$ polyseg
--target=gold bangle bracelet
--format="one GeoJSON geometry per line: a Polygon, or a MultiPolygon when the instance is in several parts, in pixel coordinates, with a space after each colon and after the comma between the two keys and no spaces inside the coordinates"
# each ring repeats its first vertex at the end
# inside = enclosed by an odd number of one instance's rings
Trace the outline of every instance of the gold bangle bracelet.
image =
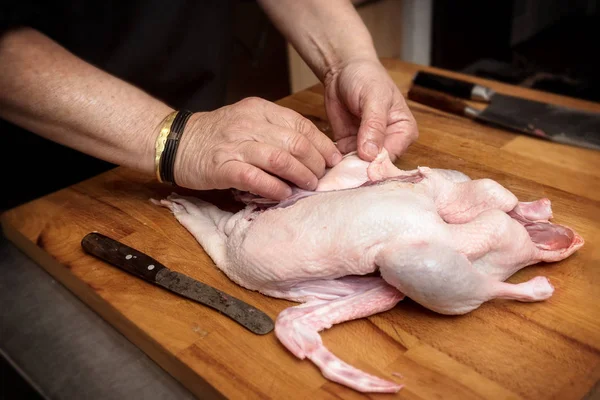
{"type": "Polygon", "coordinates": [[[160,167],[162,154],[165,148],[165,144],[168,136],[171,130],[172,125],[173,121],[178,113],[178,111],[173,111],[166,117],[161,124],[161,128],[156,140],[155,147],[155,171],[158,181],[162,183],[160,167]]]}

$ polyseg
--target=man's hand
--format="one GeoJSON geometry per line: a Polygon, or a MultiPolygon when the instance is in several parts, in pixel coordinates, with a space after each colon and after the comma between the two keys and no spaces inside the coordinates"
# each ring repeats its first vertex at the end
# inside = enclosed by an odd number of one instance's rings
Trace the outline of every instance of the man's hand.
{"type": "Polygon", "coordinates": [[[326,88],[326,110],[340,150],[347,152],[355,149],[358,141],[358,156],[367,161],[372,161],[380,148],[384,145],[393,161],[419,136],[416,123],[401,94],[385,69],[380,63],[369,31],[356,10],[353,2],[348,0],[259,0],[259,3],[276,26],[293,46],[326,88]]]}
{"type": "Polygon", "coordinates": [[[325,104],[327,113],[334,132],[334,137],[341,152],[345,153],[356,150],[362,159],[369,161],[374,159],[384,145],[392,160],[401,155],[418,136],[418,130],[415,120],[399,90],[385,69],[377,60],[365,59],[349,60],[325,77],[325,104]]]}
{"type": "Polygon", "coordinates": [[[211,112],[197,113],[190,118],[182,137],[175,165],[175,179],[178,185],[194,189],[215,189],[236,188],[269,198],[281,200],[292,193],[287,181],[305,189],[314,190],[320,177],[324,176],[325,168],[335,166],[342,158],[334,143],[310,121],[294,111],[259,98],[249,98],[211,112]]]}

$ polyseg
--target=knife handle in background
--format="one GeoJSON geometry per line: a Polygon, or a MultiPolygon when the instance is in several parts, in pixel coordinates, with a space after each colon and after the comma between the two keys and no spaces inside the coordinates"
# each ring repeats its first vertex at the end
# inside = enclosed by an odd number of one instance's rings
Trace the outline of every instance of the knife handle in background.
{"type": "Polygon", "coordinates": [[[81,241],[81,245],[86,252],[122,269],[151,283],[155,283],[158,272],[166,268],[166,267],[154,259],[145,254],[126,245],[97,232],[93,232],[86,235],[81,241]]]}
{"type": "Polygon", "coordinates": [[[442,92],[460,98],[480,101],[489,102],[494,93],[492,89],[466,81],[435,74],[423,71],[419,71],[413,79],[413,84],[425,88],[442,92]]]}
{"type": "Polygon", "coordinates": [[[451,96],[447,94],[426,88],[415,85],[413,85],[408,93],[408,99],[434,108],[440,110],[452,113],[461,116],[472,118],[476,117],[479,113],[479,111],[458,98],[451,96]]]}

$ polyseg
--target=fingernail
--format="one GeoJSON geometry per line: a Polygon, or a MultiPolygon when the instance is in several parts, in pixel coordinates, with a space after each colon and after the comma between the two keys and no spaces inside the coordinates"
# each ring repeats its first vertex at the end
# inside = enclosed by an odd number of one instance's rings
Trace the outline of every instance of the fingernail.
{"type": "Polygon", "coordinates": [[[342,159],[342,155],[341,154],[336,152],[333,156],[332,155],[331,161],[333,165],[337,165],[342,159]]]}
{"type": "Polygon", "coordinates": [[[366,154],[374,158],[378,155],[379,151],[379,150],[376,144],[370,141],[368,141],[363,145],[363,149],[366,154]]]}

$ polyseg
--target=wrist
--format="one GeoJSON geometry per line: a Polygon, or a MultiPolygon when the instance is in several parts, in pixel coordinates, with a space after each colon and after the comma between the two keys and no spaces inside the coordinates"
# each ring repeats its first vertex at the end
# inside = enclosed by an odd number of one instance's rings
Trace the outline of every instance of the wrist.
{"type": "Polygon", "coordinates": [[[205,143],[207,137],[203,137],[201,144],[198,140],[198,135],[203,133],[201,118],[208,112],[196,112],[190,116],[182,131],[180,142],[174,158],[173,169],[173,174],[174,180],[178,186],[197,188],[200,177],[200,165],[203,158],[201,153],[203,148],[198,145],[205,143]]]}
{"type": "Polygon", "coordinates": [[[355,24],[352,28],[356,30],[354,35],[350,35],[345,30],[332,37],[332,40],[314,40],[315,46],[317,46],[322,59],[320,75],[319,77],[322,83],[325,83],[328,78],[334,76],[346,66],[351,63],[362,61],[379,62],[378,56],[370,33],[364,25],[355,24]]]}
{"type": "Polygon", "coordinates": [[[325,87],[326,87],[333,83],[337,78],[340,72],[349,65],[355,63],[375,63],[379,64],[380,62],[375,52],[366,51],[363,53],[354,53],[354,55],[350,57],[347,57],[336,62],[330,64],[324,69],[321,81],[325,87]]]}

